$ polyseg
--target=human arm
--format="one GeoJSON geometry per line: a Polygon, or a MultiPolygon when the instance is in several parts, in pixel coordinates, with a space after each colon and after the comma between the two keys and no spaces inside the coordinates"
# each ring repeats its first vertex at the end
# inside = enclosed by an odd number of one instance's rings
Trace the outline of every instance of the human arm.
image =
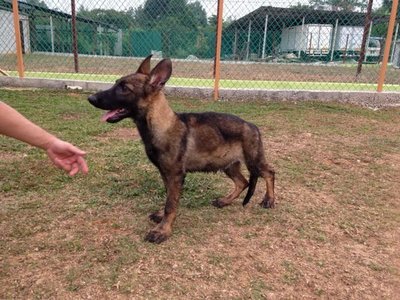
{"type": "Polygon", "coordinates": [[[78,148],[67,142],[61,140],[30,121],[10,106],[0,101],[0,134],[2,134],[19,140],[46,151],[49,158],[56,166],[65,170],[72,176],[76,174],[81,170],[85,174],[89,171],[84,157],[86,153],[78,148]]]}

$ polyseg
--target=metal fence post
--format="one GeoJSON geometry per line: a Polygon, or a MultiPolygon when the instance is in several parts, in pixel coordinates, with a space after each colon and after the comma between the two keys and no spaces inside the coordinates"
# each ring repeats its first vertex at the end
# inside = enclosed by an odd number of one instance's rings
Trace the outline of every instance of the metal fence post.
{"type": "Polygon", "coordinates": [[[387,67],[390,51],[390,47],[392,40],[396,17],[398,5],[398,0],[393,0],[390,17],[389,22],[388,30],[385,45],[383,59],[382,64],[379,75],[377,91],[382,93],[387,67]]]}
{"type": "Polygon", "coordinates": [[[78,73],[79,73],[78,51],[77,38],[76,19],[76,11],[75,0],[71,0],[71,16],[72,34],[73,52],[74,58],[74,62],[75,72],[78,73]]]}
{"type": "Polygon", "coordinates": [[[390,58],[390,62],[393,63],[393,56],[395,51],[398,34],[399,28],[399,23],[397,23],[395,32],[394,37],[394,45],[392,46],[392,50],[390,58]]]}
{"type": "Polygon", "coordinates": [[[20,79],[24,77],[24,66],[22,48],[21,34],[20,30],[19,17],[19,11],[18,2],[17,0],[13,0],[12,4],[13,12],[14,27],[15,35],[16,47],[17,63],[17,67],[20,79]]]}
{"type": "Polygon", "coordinates": [[[221,56],[222,36],[222,23],[223,17],[222,19],[223,13],[223,0],[218,0],[217,22],[216,35],[215,55],[214,64],[214,91],[213,98],[214,100],[218,100],[219,96],[219,91],[220,71],[220,60],[221,56]]]}

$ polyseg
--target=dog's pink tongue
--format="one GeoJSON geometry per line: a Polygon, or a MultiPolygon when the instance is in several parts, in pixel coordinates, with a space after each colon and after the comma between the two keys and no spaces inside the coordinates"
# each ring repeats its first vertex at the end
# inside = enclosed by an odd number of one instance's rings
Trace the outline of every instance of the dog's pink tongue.
{"type": "Polygon", "coordinates": [[[118,109],[116,110],[111,110],[107,112],[101,117],[101,121],[104,122],[105,122],[111,117],[115,115],[119,110],[118,109]]]}

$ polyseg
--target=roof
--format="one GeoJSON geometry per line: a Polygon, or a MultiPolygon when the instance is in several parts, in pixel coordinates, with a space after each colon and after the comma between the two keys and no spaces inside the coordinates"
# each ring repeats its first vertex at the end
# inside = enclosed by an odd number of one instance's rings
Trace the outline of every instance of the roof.
{"type": "MultiPolygon", "coordinates": [[[[46,7],[36,5],[27,3],[22,1],[18,1],[19,7],[19,12],[24,15],[30,15],[34,12],[41,12],[48,15],[55,16],[66,19],[72,19],[72,15],[61,11],[50,9],[46,7]]],[[[115,26],[102,22],[95,21],[90,19],[77,16],[76,19],[77,21],[89,24],[98,25],[114,30],[119,30],[115,26]]],[[[12,11],[12,0],[0,0],[0,8],[8,11],[12,11]]]]}
{"type": "MultiPolygon", "coordinates": [[[[264,30],[266,16],[268,15],[268,26],[269,30],[280,29],[283,27],[302,25],[303,17],[305,18],[305,24],[335,24],[337,19],[340,26],[364,26],[366,14],[359,12],[337,11],[317,10],[309,8],[283,8],[267,6],[262,6],[252,12],[233,22],[225,30],[232,30],[236,28],[247,28],[250,20],[252,21],[252,28],[264,30]]],[[[374,15],[372,17],[374,23],[388,22],[388,16],[374,15]]]]}

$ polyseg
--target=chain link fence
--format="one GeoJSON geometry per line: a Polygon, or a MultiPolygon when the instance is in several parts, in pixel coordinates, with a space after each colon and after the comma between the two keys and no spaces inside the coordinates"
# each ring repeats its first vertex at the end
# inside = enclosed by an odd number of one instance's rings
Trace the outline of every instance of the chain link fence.
{"type": "MultiPolygon", "coordinates": [[[[217,0],[162,0],[120,1],[80,0],[68,1],[46,0],[18,1],[19,19],[25,75],[29,77],[111,82],[122,75],[134,72],[143,58],[152,52],[154,61],[169,56],[173,61],[173,76],[168,84],[179,86],[213,87],[215,72],[214,60],[216,51],[217,0]]],[[[375,2],[369,18],[367,1],[352,1],[306,0],[298,2],[274,0],[268,1],[252,0],[248,1],[224,0],[222,20],[223,24],[219,86],[223,88],[254,89],[357,90],[376,90],[388,26],[391,1],[375,2]]],[[[5,75],[18,76],[17,68],[16,39],[11,0],[0,0],[0,69],[5,75]]],[[[398,39],[399,18],[397,19],[390,50],[389,63],[385,79],[385,90],[400,91],[400,43],[398,39]]]]}

